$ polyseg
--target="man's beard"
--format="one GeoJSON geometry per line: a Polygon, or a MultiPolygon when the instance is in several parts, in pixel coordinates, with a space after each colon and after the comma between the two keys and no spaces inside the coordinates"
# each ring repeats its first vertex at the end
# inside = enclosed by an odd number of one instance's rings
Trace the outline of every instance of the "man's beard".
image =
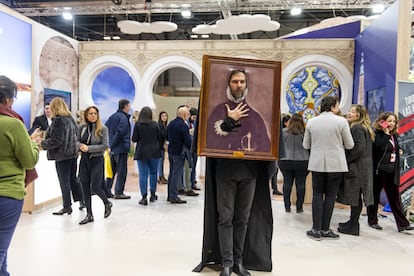
{"type": "Polygon", "coordinates": [[[242,97],[244,92],[244,90],[238,89],[231,91],[232,96],[236,99],[238,99],[242,97]]]}
{"type": "Polygon", "coordinates": [[[232,91],[229,86],[228,86],[226,90],[227,98],[231,101],[235,103],[239,103],[245,100],[246,97],[248,93],[248,89],[247,86],[244,90],[238,89],[232,91]]]}

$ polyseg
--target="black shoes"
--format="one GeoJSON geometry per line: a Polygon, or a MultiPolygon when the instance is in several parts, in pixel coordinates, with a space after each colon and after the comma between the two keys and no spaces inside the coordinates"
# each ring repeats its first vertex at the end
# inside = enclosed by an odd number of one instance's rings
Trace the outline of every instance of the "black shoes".
{"type": "Polygon", "coordinates": [[[304,212],[302,208],[298,209],[297,208],[296,213],[300,214],[298,213],[303,213],[304,212]]]}
{"type": "Polygon", "coordinates": [[[111,207],[114,205],[110,202],[109,202],[106,204],[105,205],[104,218],[110,217],[109,216],[111,213],[111,207]]]}
{"type": "Polygon", "coordinates": [[[60,210],[56,212],[51,213],[54,215],[64,215],[66,212],[69,216],[72,212],[72,208],[70,207],[66,208],[63,208],[60,210]]]}
{"type": "Polygon", "coordinates": [[[339,239],[340,236],[332,231],[333,230],[323,231],[323,229],[320,233],[322,238],[325,239],[339,239]]]}
{"type": "Polygon", "coordinates": [[[402,227],[397,231],[402,232],[410,231],[414,230],[414,227],[409,225],[409,226],[402,227]]]}
{"type": "Polygon", "coordinates": [[[94,220],[93,216],[89,214],[87,214],[85,218],[81,221],[80,220],[79,225],[83,225],[89,223],[89,222],[93,222],[94,220]]]}
{"type": "Polygon", "coordinates": [[[119,195],[114,195],[114,199],[130,199],[131,197],[131,196],[123,194],[119,195]]]}
{"type": "Polygon", "coordinates": [[[375,229],[378,230],[383,230],[383,228],[377,223],[375,224],[369,224],[370,227],[375,229]]]}
{"type": "Polygon", "coordinates": [[[144,205],[144,206],[148,205],[148,202],[146,197],[143,197],[139,202],[140,205],[144,205]]]}
{"type": "Polygon", "coordinates": [[[158,196],[154,193],[156,192],[151,192],[150,201],[151,202],[153,202],[157,200],[158,198],[158,196]]]}
{"type": "Polygon", "coordinates": [[[314,240],[319,241],[322,239],[321,236],[321,231],[317,231],[313,229],[306,232],[307,237],[308,237],[314,240]]]}
{"type": "Polygon", "coordinates": [[[218,275],[221,276],[230,276],[232,273],[232,267],[226,266],[224,266],[224,267],[220,274],[218,275]]]}
{"type": "Polygon", "coordinates": [[[350,223],[349,223],[344,226],[339,226],[338,228],[338,232],[345,234],[357,236],[359,236],[359,222],[357,225],[353,225],[350,223]]]}
{"type": "Polygon", "coordinates": [[[173,204],[183,204],[188,203],[184,200],[181,200],[181,199],[177,197],[178,198],[169,199],[169,202],[173,204]]]}
{"type": "Polygon", "coordinates": [[[291,211],[291,208],[289,207],[287,208],[285,208],[285,212],[288,213],[292,212],[291,211]]]}
{"type": "Polygon", "coordinates": [[[196,196],[200,195],[192,190],[185,192],[185,195],[188,196],[196,196]]]}
{"type": "Polygon", "coordinates": [[[350,220],[347,221],[342,223],[339,223],[338,226],[342,228],[343,227],[345,227],[349,225],[350,224],[350,220]]]}
{"type": "Polygon", "coordinates": [[[185,195],[185,191],[183,189],[179,189],[178,191],[178,195],[185,195]]]}
{"type": "Polygon", "coordinates": [[[235,264],[234,263],[233,269],[234,273],[238,274],[236,275],[245,276],[251,276],[250,272],[245,268],[244,267],[241,263],[235,264]]]}
{"type": "Polygon", "coordinates": [[[79,210],[84,210],[82,209],[86,208],[85,204],[81,201],[79,203],[79,210]]]}

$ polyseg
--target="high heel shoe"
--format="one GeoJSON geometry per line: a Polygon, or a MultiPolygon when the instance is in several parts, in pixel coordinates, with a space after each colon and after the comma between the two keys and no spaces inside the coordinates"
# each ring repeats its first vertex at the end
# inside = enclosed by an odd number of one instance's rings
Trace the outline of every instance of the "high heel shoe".
{"type": "Polygon", "coordinates": [[[72,212],[72,208],[70,207],[66,208],[63,208],[60,210],[56,212],[51,213],[54,215],[64,215],[66,212],[69,216],[72,212]]]}
{"type": "Polygon", "coordinates": [[[94,221],[94,217],[92,215],[88,214],[87,214],[85,218],[81,221],[78,223],[81,225],[88,224],[86,223],[92,222],[94,221]]]}
{"type": "Polygon", "coordinates": [[[110,202],[109,202],[105,204],[104,218],[110,217],[109,216],[111,213],[111,207],[114,205],[110,202]]]}

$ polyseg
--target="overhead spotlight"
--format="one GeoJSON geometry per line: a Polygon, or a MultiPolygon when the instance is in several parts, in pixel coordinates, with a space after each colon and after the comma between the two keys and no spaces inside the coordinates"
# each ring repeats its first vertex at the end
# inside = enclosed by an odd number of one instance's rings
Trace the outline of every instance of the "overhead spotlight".
{"type": "Polygon", "coordinates": [[[383,4],[374,4],[372,7],[372,12],[375,14],[381,14],[385,9],[385,5],[383,4]]]}
{"type": "Polygon", "coordinates": [[[291,15],[294,16],[300,15],[302,13],[302,9],[297,7],[295,7],[291,9],[290,12],[291,15]]]}
{"type": "Polygon", "coordinates": [[[116,5],[121,5],[122,4],[122,0],[112,0],[112,2],[116,5]]]}
{"type": "Polygon", "coordinates": [[[183,10],[181,12],[182,17],[185,18],[191,18],[192,14],[191,10],[187,9],[183,10]]]}
{"type": "Polygon", "coordinates": [[[121,39],[120,36],[112,36],[112,39],[115,40],[120,40],[121,39]]]}
{"type": "Polygon", "coordinates": [[[111,40],[111,37],[109,36],[103,36],[103,40],[111,40]]]}
{"type": "Polygon", "coordinates": [[[73,17],[72,13],[68,12],[64,12],[63,11],[62,16],[65,20],[72,20],[73,18],[73,17]]]}

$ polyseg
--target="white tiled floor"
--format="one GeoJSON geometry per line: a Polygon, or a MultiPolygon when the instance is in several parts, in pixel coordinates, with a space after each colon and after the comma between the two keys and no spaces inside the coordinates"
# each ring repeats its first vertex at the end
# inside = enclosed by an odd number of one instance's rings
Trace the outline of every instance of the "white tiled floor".
{"type": "MultiPolygon", "coordinates": [[[[99,198],[93,196],[93,203],[95,222],[81,226],[77,224],[84,216],[86,211],[79,211],[75,203],[73,215],[60,217],[50,214],[61,206],[22,215],[9,251],[9,270],[13,276],[50,276],[97,275],[101,276],[152,275],[199,275],[191,271],[200,261],[202,241],[203,195],[196,197],[184,197],[189,203],[182,205],[172,205],[166,201],[166,185],[159,185],[159,201],[144,207],[137,204],[139,197],[137,190],[129,185],[127,193],[132,195],[132,200],[113,200],[113,214],[107,219],[103,219],[103,206],[99,198]]],[[[338,240],[317,242],[306,237],[304,232],[311,227],[311,216],[310,205],[306,205],[304,214],[289,213],[285,213],[281,196],[273,200],[274,225],[273,252],[273,272],[267,273],[253,271],[251,275],[304,276],[320,276],[343,275],[361,276],[372,275],[414,275],[414,235],[398,233],[392,215],[379,221],[385,230],[379,231],[369,228],[366,223],[366,217],[361,217],[361,236],[357,237],[344,235],[338,240]]],[[[333,229],[340,222],[348,219],[348,209],[335,209],[332,221],[333,229]]],[[[220,273],[206,268],[200,275],[218,275],[220,273]]]]}

